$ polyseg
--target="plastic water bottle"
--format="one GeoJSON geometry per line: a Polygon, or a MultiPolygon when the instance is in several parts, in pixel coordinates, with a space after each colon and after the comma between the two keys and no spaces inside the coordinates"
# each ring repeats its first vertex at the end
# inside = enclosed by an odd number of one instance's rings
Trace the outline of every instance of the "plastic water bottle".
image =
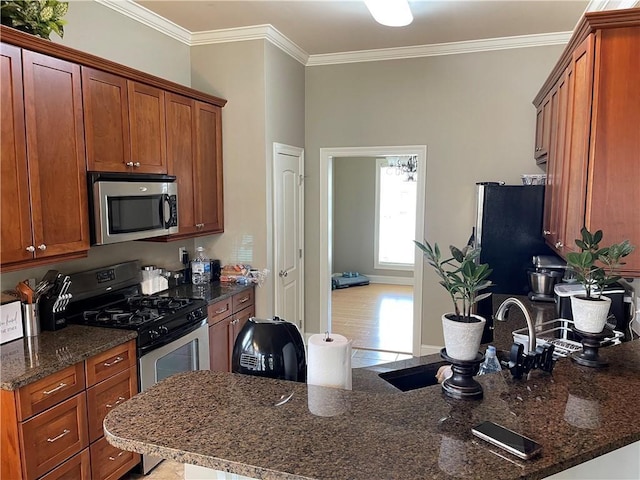
{"type": "Polygon", "coordinates": [[[493,373],[501,371],[502,369],[498,359],[497,359],[495,346],[489,345],[487,348],[485,358],[482,364],[480,365],[479,370],[477,375],[481,375],[493,373]]]}
{"type": "Polygon", "coordinates": [[[191,262],[192,278],[192,284],[197,285],[205,285],[209,283],[211,279],[211,270],[210,261],[205,255],[203,247],[197,247],[195,259],[191,262]]]}

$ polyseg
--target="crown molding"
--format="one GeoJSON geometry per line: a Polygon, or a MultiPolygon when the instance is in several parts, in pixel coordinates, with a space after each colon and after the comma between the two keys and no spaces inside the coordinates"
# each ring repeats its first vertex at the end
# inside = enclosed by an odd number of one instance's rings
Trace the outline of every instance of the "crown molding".
{"type": "Polygon", "coordinates": [[[192,37],[191,32],[164,18],[131,0],[93,0],[96,2],[162,33],[189,46],[192,37]]]}
{"type": "Polygon", "coordinates": [[[633,8],[640,5],[640,0],[590,0],[590,1],[585,11],[587,12],[598,11],[610,10],[615,9],[622,9],[633,8]]]}
{"type": "Polygon", "coordinates": [[[309,55],[270,24],[246,27],[242,27],[198,32],[191,33],[191,46],[254,40],[264,40],[268,41],[288,54],[303,65],[307,64],[309,55]]]}
{"type": "Polygon", "coordinates": [[[555,33],[529,35],[447,43],[427,45],[347,52],[331,54],[311,55],[306,66],[311,66],[401,59],[471,53],[518,48],[533,47],[552,45],[565,45],[569,40],[573,32],[561,32],[555,33]]]}
{"type": "MultiPolygon", "coordinates": [[[[479,52],[496,50],[564,44],[568,42],[572,32],[565,32],[497,38],[490,39],[404,47],[325,54],[310,55],[271,25],[261,25],[217,30],[211,31],[191,32],[164,18],[131,0],[93,0],[98,3],[190,46],[253,40],[267,40],[305,66],[312,66],[414,58],[479,52]]],[[[592,0],[592,5],[602,5],[602,0],[592,0]]],[[[639,3],[635,0],[620,0],[624,2],[639,3]]],[[[603,0],[607,3],[612,3],[616,0],[603,0]]]]}

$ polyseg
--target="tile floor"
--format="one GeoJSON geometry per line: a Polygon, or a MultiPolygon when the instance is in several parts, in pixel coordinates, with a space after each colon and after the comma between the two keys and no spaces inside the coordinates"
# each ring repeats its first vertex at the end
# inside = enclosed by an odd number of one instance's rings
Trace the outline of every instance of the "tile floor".
{"type": "MultiPolygon", "coordinates": [[[[361,368],[404,359],[411,358],[411,355],[399,353],[358,349],[352,350],[352,368],[361,368]]],[[[184,465],[166,460],[160,464],[146,476],[135,474],[130,474],[124,477],[123,480],[184,480],[184,465]]]]}

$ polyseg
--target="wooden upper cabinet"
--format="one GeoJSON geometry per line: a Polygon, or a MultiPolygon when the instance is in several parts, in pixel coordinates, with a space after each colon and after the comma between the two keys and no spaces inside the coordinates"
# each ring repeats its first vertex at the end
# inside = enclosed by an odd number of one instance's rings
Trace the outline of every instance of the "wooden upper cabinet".
{"type": "Polygon", "coordinates": [[[2,44],[2,267],[21,262],[64,256],[76,257],[86,254],[89,244],[85,152],[80,71],[79,65],[22,49],[22,81],[20,81],[19,54],[13,47],[2,44]]]}
{"type": "Polygon", "coordinates": [[[0,59],[1,153],[0,160],[1,170],[0,181],[1,264],[33,259],[33,253],[26,249],[32,245],[31,219],[26,149],[21,54],[21,49],[12,45],[0,44],[0,59]]]}
{"type": "Polygon", "coordinates": [[[222,154],[221,145],[221,108],[216,106],[178,95],[167,93],[166,98],[168,166],[169,174],[177,176],[179,204],[179,234],[168,237],[167,239],[223,232],[222,154]]]}
{"type": "Polygon", "coordinates": [[[160,89],[135,82],[120,76],[83,66],[82,71],[87,153],[87,167],[91,171],[148,173],[167,173],[166,152],[164,91],[160,89]]]}
{"type": "Polygon", "coordinates": [[[536,129],[534,158],[536,159],[536,163],[540,164],[546,162],[551,142],[552,128],[552,119],[553,107],[550,93],[543,101],[541,105],[537,108],[536,115],[536,129]]]}
{"type": "Polygon", "coordinates": [[[132,166],[127,165],[131,160],[130,136],[127,80],[119,76],[82,66],[82,74],[87,160],[88,170],[93,171],[124,172],[132,170],[132,166]]]}
{"type": "Polygon", "coordinates": [[[220,233],[224,231],[223,210],[222,154],[221,108],[201,102],[196,102],[196,119],[198,171],[195,183],[195,187],[200,197],[199,205],[196,205],[196,213],[202,225],[202,230],[212,233],[220,233]]]}
{"type": "Polygon", "coordinates": [[[637,248],[627,259],[623,269],[629,276],[640,277],[640,215],[638,211],[640,202],[640,26],[598,30],[596,39],[595,72],[592,111],[592,126],[590,136],[588,186],[586,198],[585,224],[590,231],[602,229],[604,234],[603,244],[607,245],[629,239],[637,248]]]}

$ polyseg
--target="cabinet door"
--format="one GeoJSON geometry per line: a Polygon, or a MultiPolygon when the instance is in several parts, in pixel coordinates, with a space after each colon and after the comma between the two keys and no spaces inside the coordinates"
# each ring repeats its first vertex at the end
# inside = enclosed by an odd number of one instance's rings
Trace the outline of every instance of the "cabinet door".
{"type": "Polygon", "coordinates": [[[564,158],[565,165],[563,171],[563,187],[566,195],[565,218],[565,228],[557,248],[559,252],[564,256],[568,252],[579,250],[575,243],[575,239],[580,238],[580,230],[584,226],[585,210],[585,200],[587,181],[587,170],[591,119],[594,55],[594,35],[590,34],[575,50],[567,72],[568,89],[567,124],[564,158]]]}
{"type": "Polygon", "coordinates": [[[28,182],[22,76],[21,48],[2,43],[0,47],[0,57],[1,157],[0,215],[1,233],[1,264],[30,260],[34,256],[26,248],[33,245],[32,239],[30,205],[28,182]]]}
{"type": "Polygon", "coordinates": [[[604,235],[603,245],[607,245],[628,239],[637,249],[627,258],[623,270],[628,276],[640,277],[640,215],[638,211],[640,204],[640,52],[640,27],[634,27],[599,30],[597,42],[590,157],[585,224],[591,230],[603,229],[604,235]]]}
{"type": "Polygon", "coordinates": [[[534,156],[538,164],[543,163],[548,160],[547,159],[553,129],[552,124],[553,108],[551,94],[549,94],[544,99],[539,108],[538,106],[536,117],[536,142],[534,156]]]}
{"type": "Polygon", "coordinates": [[[89,250],[87,192],[80,67],[75,64],[32,52],[23,49],[23,72],[25,107],[25,115],[33,236],[37,258],[85,251],[89,250]]]}
{"type": "Polygon", "coordinates": [[[200,231],[210,233],[220,233],[224,231],[223,210],[222,149],[221,108],[201,102],[196,102],[197,161],[196,177],[194,179],[194,191],[198,193],[199,198],[195,205],[197,218],[201,226],[200,231]]]}
{"type": "Polygon", "coordinates": [[[552,118],[552,127],[553,133],[548,156],[543,229],[544,237],[549,244],[556,248],[562,243],[561,232],[564,232],[565,192],[563,179],[564,175],[564,150],[567,113],[567,93],[568,88],[566,71],[551,92],[552,110],[554,114],[552,118]]]}
{"type": "Polygon", "coordinates": [[[82,67],[83,94],[87,159],[87,166],[90,171],[125,172],[131,168],[126,164],[131,161],[128,107],[128,97],[127,80],[119,76],[86,67],[82,67]]]}
{"type": "Polygon", "coordinates": [[[90,455],[88,448],[71,458],[41,478],[41,480],[90,480],[91,476],[90,455]]]}
{"type": "Polygon", "coordinates": [[[117,480],[139,463],[140,459],[140,455],[132,452],[121,450],[109,444],[105,438],[102,438],[91,445],[90,449],[91,453],[91,476],[92,480],[117,480]]]}
{"type": "Polygon", "coordinates": [[[255,309],[253,305],[248,307],[233,315],[233,319],[231,323],[232,327],[233,327],[230,338],[230,351],[233,352],[233,347],[238,336],[241,330],[247,322],[251,317],[255,316],[255,309]]]}
{"type": "Polygon", "coordinates": [[[128,80],[129,117],[131,134],[131,160],[134,165],[134,171],[140,173],[167,173],[166,148],[166,125],[164,91],[160,89],[128,80]]]}
{"type": "Polygon", "coordinates": [[[177,177],[179,203],[178,204],[179,236],[197,233],[199,221],[196,216],[195,198],[199,197],[200,193],[194,186],[197,172],[196,167],[196,149],[195,114],[195,101],[191,99],[171,93],[165,94],[167,123],[167,151],[168,173],[177,177]]]}
{"type": "Polygon", "coordinates": [[[229,340],[231,333],[231,316],[214,324],[209,327],[210,370],[215,371],[231,372],[231,351],[229,347],[230,342],[229,340]]]}

